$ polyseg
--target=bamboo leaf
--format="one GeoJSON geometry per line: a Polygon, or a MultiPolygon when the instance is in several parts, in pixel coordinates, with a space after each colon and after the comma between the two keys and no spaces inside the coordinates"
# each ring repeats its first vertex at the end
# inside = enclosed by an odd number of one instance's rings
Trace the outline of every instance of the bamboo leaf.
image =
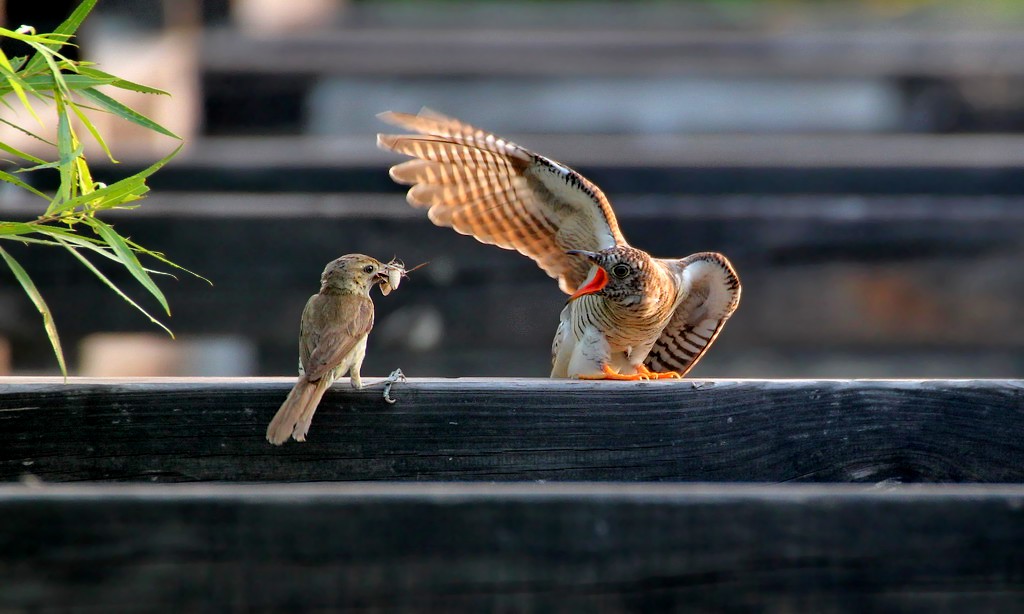
{"type": "Polygon", "coordinates": [[[13,240],[23,244],[35,244],[51,246],[60,246],[60,244],[54,240],[42,239],[26,236],[19,236],[15,237],[11,236],[4,236],[0,233],[0,239],[13,240]]]}
{"type": "Polygon", "coordinates": [[[105,141],[89,118],[74,104],[69,102],[68,106],[70,107],[95,140],[101,147],[111,162],[117,163],[105,141]]]}
{"type": "MultiPolygon", "coordinates": [[[[88,75],[72,74],[62,75],[62,78],[69,90],[79,90],[91,87],[114,84],[117,79],[112,79],[100,78],[88,75]]],[[[52,90],[58,85],[52,74],[43,74],[29,77],[22,80],[24,84],[35,89],[52,90]]]]}
{"type": "MultiPolygon", "coordinates": [[[[45,169],[52,169],[59,168],[62,163],[59,159],[55,161],[41,164],[34,166],[21,169],[18,169],[18,173],[30,172],[45,169]]],[[[80,155],[82,151],[82,146],[79,146],[72,154],[70,157],[72,161],[80,155]]]]}
{"type": "MultiPolygon", "coordinates": [[[[55,239],[65,241],[98,254],[107,259],[120,263],[119,258],[111,252],[110,248],[97,240],[73,234],[61,234],[55,239]]],[[[162,258],[157,252],[151,252],[143,248],[139,249],[140,253],[144,253],[206,281],[204,278],[162,258]]],[[[145,270],[149,273],[155,275],[164,275],[177,279],[173,274],[163,271],[155,270],[147,267],[145,270]]],[[[60,244],[52,241],[36,239],[28,239],[24,237],[19,237],[15,240],[53,244],[60,244]]],[[[47,234],[54,227],[46,226],[39,229],[47,234]]],[[[133,242],[126,240],[134,249],[138,246],[133,242]]]]}
{"type": "Polygon", "coordinates": [[[142,178],[137,178],[133,176],[119,181],[115,183],[60,203],[46,214],[51,215],[60,214],[75,209],[76,207],[88,205],[92,209],[107,209],[129,200],[136,200],[150,190],[142,178]]]}
{"type": "Polygon", "coordinates": [[[169,154],[145,169],[133,175],[85,195],[79,196],[61,203],[48,213],[58,213],[69,210],[92,201],[94,208],[110,208],[102,202],[97,205],[94,201],[120,198],[125,195],[142,195],[149,189],[145,185],[144,180],[168,163],[180,150],[181,145],[169,154]]]}
{"type": "Polygon", "coordinates": [[[64,79],[61,69],[54,60],[54,56],[60,57],[67,63],[71,63],[55,52],[50,50],[46,45],[31,41],[24,41],[37,50],[38,55],[42,55],[45,62],[48,65],[56,85],[55,92],[57,91],[69,95],[70,91],[64,79]]]}
{"type": "MultiPolygon", "coordinates": [[[[212,286],[214,285],[212,281],[195,272],[190,270],[167,259],[162,253],[150,250],[128,239],[125,240],[133,250],[151,257],[167,265],[184,272],[206,282],[212,286]]],[[[171,275],[168,273],[160,272],[158,273],[171,275]]]]}
{"type": "Polygon", "coordinates": [[[0,254],[42,316],[46,332],[57,358],[62,374],[67,378],[67,369],[57,330],[50,309],[27,273],[13,257],[4,249],[0,247],[0,254]]]}
{"type": "Polygon", "coordinates": [[[124,119],[167,136],[180,140],[182,139],[171,131],[145,116],[130,108],[109,96],[93,88],[84,88],[80,93],[92,100],[105,109],[124,119]]]}
{"type": "Polygon", "coordinates": [[[86,258],[78,252],[76,248],[64,242],[64,246],[80,261],[99,279],[116,293],[123,299],[148,318],[149,320],[163,329],[173,338],[174,336],[170,329],[151,315],[141,306],[123,292],[86,258]]]}
{"type": "Polygon", "coordinates": [[[79,71],[81,75],[88,76],[103,82],[98,84],[108,84],[114,87],[146,94],[163,95],[170,95],[169,92],[120,78],[95,68],[79,65],[79,71]]]}
{"type": "Polygon", "coordinates": [[[38,164],[44,164],[45,161],[33,155],[18,149],[4,142],[0,142],[0,149],[18,157],[38,164]]]}
{"type": "Polygon", "coordinates": [[[0,222],[0,236],[7,237],[33,233],[37,230],[33,225],[23,222],[0,222]]]}
{"type": "Polygon", "coordinates": [[[48,200],[47,196],[35,188],[7,172],[0,171],[0,180],[9,183],[26,190],[36,195],[48,200]]]}
{"type": "Polygon", "coordinates": [[[69,119],[63,102],[57,97],[58,126],[57,141],[59,158],[58,163],[58,168],[61,178],[59,193],[62,200],[68,200],[72,198],[72,190],[74,183],[72,172],[72,162],[76,155],[73,150],[76,145],[70,125],[69,119]]]}
{"type": "MultiPolygon", "coordinates": [[[[97,0],[83,0],[68,18],[55,29],[53,34],[69,37],[75,33],[81,24],[95,6],[97,0]]],[[[34,55],[25,68],[26,72],[33,72],[38,69],[45,60],[39,57],[39,53],[34,55]]],[[[53,47],[54,49],[60,46],[58,45],[53,47]]]]}
{"type": "Polygon", "coordinates": [[[123,238],[111,226],[96,218],[88,218],[87,222],[102,237],[118,256],[124,266],[158,301],[169,316],[170,309],[165,296],[142,266],[135,254],[123,238]]]}
{"type": "Polygon", "coordinates": [[[4,56],[4,63],[2,72],[5,78],[7,83],[14,92],[23,106],[41,126],[43,124],[42,120],[38,115],[30,103],[25,92],[26,85],[21,78],[6,61],[6,56],[4,56]]]}
{"type": "Polygon", "coordinates": [[[21,132],[24,134],[44,143],[51,146],[56,146],[53,142],[38,135],[1,117],[0,122],[1,123],[21,132]]]}

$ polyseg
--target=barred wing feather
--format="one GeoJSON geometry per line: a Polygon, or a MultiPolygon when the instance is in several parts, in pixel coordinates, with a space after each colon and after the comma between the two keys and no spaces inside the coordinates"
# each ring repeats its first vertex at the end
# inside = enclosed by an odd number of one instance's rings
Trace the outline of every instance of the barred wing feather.
{"type": "Polygon", "coordinates": [[[397,183],[411,185],[406,198],[412,206],[428,208],[428,217],[435,225],[451,227],[482,242],[517,251],[531,258],[552,277],[557,279],[563,292],[572,293],[584,282],[592,266],[584,259],[565,255],[571,249],[594,251],[626,244],[609,203],[599,188],[571,169],[499,137],[452,118],[425,109],[417,115],[388,112],[379,116],[382,120],[417,133],[400,135],[378,134],[377,146],[415,158],[391,167],[390,174],[397,183]]]}
{"type": "Polygon", "coordinates": [[[702,252],[668,263],[676,273],[682,299],[669,322],[648,354],[644,364],[651,370],[660,372],[675,371],[684,375],[697,363],[719,334],[725,322],[737,308],[740,300],[740,281],[730,262],[720,253],[702,252]]]}

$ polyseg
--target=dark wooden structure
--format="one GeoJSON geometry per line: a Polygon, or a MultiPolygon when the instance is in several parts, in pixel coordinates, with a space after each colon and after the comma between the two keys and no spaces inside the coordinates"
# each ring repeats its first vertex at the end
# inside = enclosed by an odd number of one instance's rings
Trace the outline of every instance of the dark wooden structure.
{"type": "Polygon", "coordinates": [[[0,487],[0,509],[5,525],[0,537],[0,608],[12,610],[139,611],[297,611],[320,610],[420,611],[764,611],[864,612],[868,611],[1013,612],[1024,605],[1024,486],[876,488],[841,486],[637,485],[608,484],[458,485],[319,485],[303,486],[92,486],[0,487]]]}
{"type": "Polygon", "coordinates": [[[0,610],[157,611],[257,610],[632,611],[642,610],[875,611],[1014,611],[1024,607],[1024,388],[1019,381],[793,381],[571,382],[542,380],[416,379],[394,386],[395,405],[384,403],[379,386],[353,392],[343,380],[326,396],[306,444],[267,445],[264,427],[290,386],[290,379],[104,380],[13,378],[0,383],[0,508],[0,610]]]}
{"type": "Polygon", "coordinates": [[[380,386],[354,392],[343,380],[325,398],[306,444],[275,448],[263,442],[266,425],[289,390],[294,379],[76,380],[66,385],[55,379],[16,379],[0,388],[0,478],[13,481],[25,476],[47,482],[108,481],[184,482],[203,481],[580,481],[852,482],[883,483],[930,482],[983,483],[1024,482],[1024,406],[1024,387],[1017,381],[835,381],[695,380],[629,383],[501,379],[417,379],[394,385],[395,405],[384,403],[380,386]]]}

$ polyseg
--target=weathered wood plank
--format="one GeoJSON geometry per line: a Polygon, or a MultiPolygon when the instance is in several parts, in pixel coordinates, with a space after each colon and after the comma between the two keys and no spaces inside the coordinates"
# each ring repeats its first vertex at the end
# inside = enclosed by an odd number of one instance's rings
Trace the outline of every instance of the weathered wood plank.
{"type": "Polygon", "coordinates": [[[669,611],[673,610],[861,612],[866,611],[1017,611],[1024,606],[1024,486],[863,489],[832,485],[756,487],[716,485],[375,485],[147,487],[0,487],[0,588],[0,610],[155,611],[360,609],[435,611],[669,611]]]}
{"type": "Polygon", "coordinates": [[[730,380],[634,383],[499,379],[416,379],[395,386],[396,405],[383,403],[380,387],[354,391],[342,380],[324,399],[307,443],[272,447],[264,441],[265,427],[294,380],[282,378],[227,380],[73,380],[66,385],[49,378],[10,379],[0,389],[0,478],[13,481],[27,475],[50,483],[87,480],[183,482],[191,481],[546,480],[647,481],[1024,482],[1024,400],[1024,385],[1019,381],[785,381],[730,380]]]}

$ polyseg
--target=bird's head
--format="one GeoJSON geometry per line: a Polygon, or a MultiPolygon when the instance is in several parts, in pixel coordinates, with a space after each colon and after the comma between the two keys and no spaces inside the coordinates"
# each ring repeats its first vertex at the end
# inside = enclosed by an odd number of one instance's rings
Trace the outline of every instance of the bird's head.
{"type": "Polygon", "coordinates": [[[370,289],[379,284],[386,284],[389,279],[389,275],[393,267],[369,256],[361,254],[348,254],[330,262],[323,271],[321,278],[321,292],[330,291],[369,295],[370,289]]]}
{"type": "Polygon", "coordinates": [[[643,300],[646,288],[654,274],[651,258],[646,253],[628,246],[617,246],[594,252],[579,250],[569,250],[567,254],[585,257],[596,266],[593,276],[570,296],[570,301],[585,295],[592,294],[625,304],[632,304],[643,300]]]}

